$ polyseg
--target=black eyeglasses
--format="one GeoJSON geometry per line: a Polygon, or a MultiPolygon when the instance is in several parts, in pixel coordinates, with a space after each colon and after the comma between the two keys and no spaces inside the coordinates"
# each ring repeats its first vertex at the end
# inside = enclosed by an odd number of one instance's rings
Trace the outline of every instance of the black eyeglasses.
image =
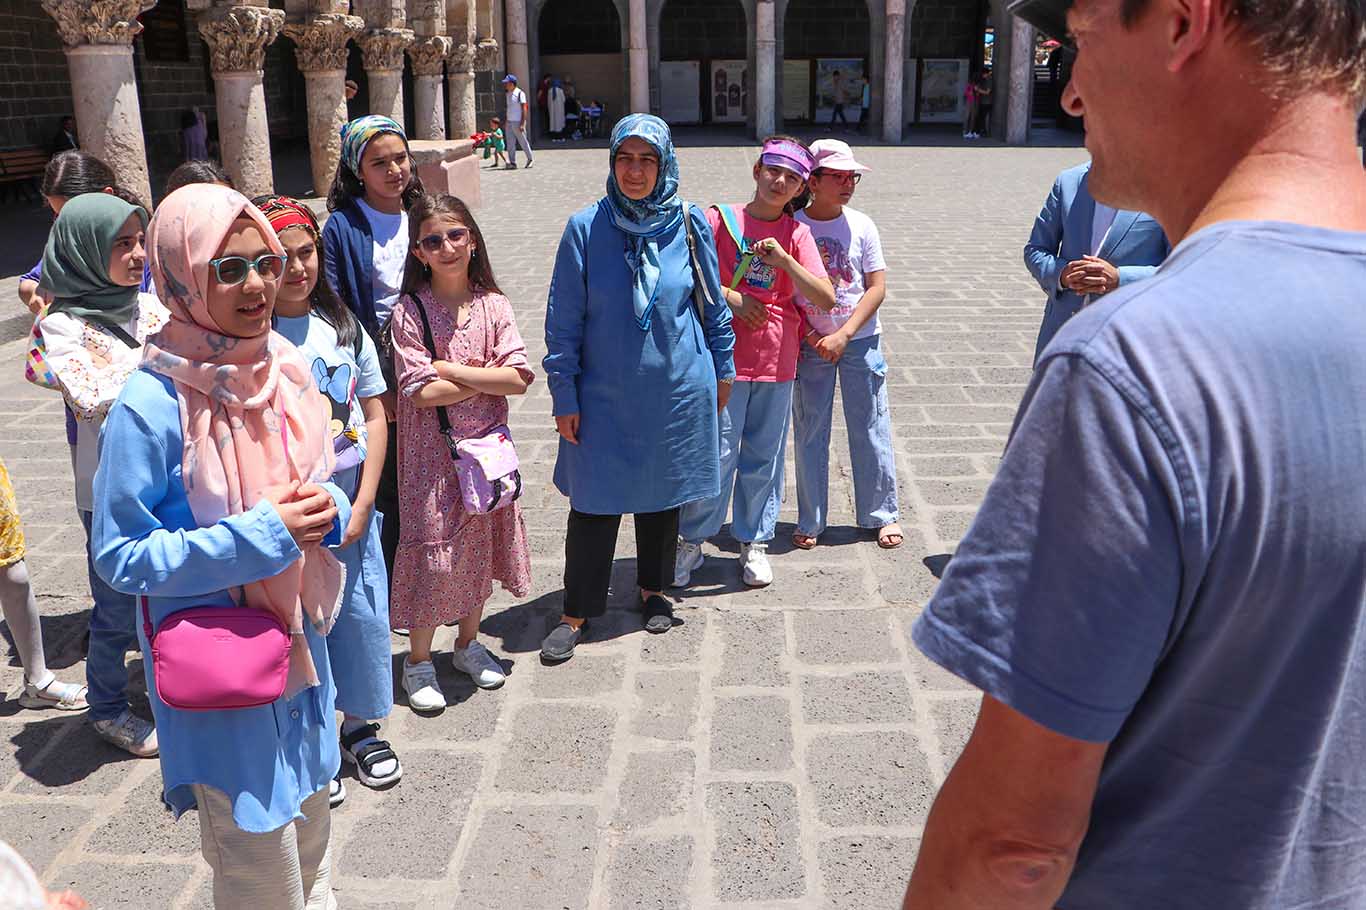
{"type": "Polygon", "coordinates": [[[826,170],[821,170],[816,172],[815,176],[820,177],[830,177],[841,183],[856,185],[861,181],[862,174],[857,172],[826,170]]]}
{"type": "Polygon", "coordinates": [[[469,229],[464,227],[456,227],[441,233],[429,235],[420,239],[419,244],[428,254],[433,254],[441,250],[445,242],[449,241],[452,246],[461,246],[468,242],[470,235],[469,229]]]}
{"type": "Polygon", "coordinates": [[[278,280],[282,275],[287,261],[285,256],[271,253],[262,255],[253,260],[238,256],[231,256],[210,260],[208,264],[214,269],[216,279],[220,284],[231,287],[243,283],[251,271],[255,270],[264,280],[278,280]]]}

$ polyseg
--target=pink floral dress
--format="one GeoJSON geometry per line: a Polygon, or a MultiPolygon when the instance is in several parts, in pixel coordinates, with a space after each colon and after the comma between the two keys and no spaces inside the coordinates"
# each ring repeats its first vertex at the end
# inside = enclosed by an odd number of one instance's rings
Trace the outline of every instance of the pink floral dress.
{"type": "MultiPolygon", "coordinates": [[[[530,593],[530,559],[520,503],[486,515],[465,512],[449,449],[439,430],[435,409],[416,407],[411,398],[420,388],[439,378],[424,343],[420,317],[406,297],[395,307],[392,324],[398,397],[400,539],[395,561],[389,619],[393,628],[428,628],[459,620],[481,606],[492,594],[495,580],[517,598],[530,593]]],[[[418,294],[429,319],[438,360],[483,367],[510,366],[532,378],[525,349],[508,300],[500,294],[480,294],[471,302],[467,323],[457,327],[454,315],[425,289],[418,294]]],[[[506,397],[481,394],[446,408],[454,434],[463,438],[483,435],[496,426],[508,423],[509,409],[506,397]]]]}

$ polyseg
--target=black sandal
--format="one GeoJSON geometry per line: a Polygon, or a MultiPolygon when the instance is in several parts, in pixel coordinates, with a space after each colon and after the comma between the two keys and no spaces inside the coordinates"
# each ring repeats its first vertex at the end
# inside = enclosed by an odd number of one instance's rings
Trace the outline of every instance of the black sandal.
{"type": "Polygon", "coordinates": [[[670,601],[661,595],[655,594],[646,599],[641,606],[645,617],[644,626],[645,630],[653,634],[661,634],[670,630],[674,623],[673,607],[670,601]]]}
{"type": "Polygon", "coordinates": [[[387,741],[376,739],[375,735],[380,728],[378,724],[366,724],[341,737],[341,753],[344,760],[356,765],[358,778],[366,787],[377,788],[386,787],[398,782],[402,775],[402,767],[387,741]],[[387,760],[394,760],[395,770],[388,775],[378,776],[373,773],[376,765],[387,760]]]}

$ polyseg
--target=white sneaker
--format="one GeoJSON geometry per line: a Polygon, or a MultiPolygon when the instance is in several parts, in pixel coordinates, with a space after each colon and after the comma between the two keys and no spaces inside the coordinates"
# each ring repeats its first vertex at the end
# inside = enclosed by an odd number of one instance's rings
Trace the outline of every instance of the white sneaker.
{"type": "Polygon", "coordinates": [[[478,688],[495,689],[504,684],[506,677],[501,666],[481,643],[473,641],[466,648],[453,650],[451,660],[455,669],[470,676],[478,688]]]}
{"type": "Polygon", "coordinates": [[[675,572],[673,582],[673,587],[685,587],[689,585],[692,572],[701,567],[704,561],[701,543],[689,543],[681,538],[677,542],[675,572]]]}
{"type": "Polygon", "coordinates": [[[740,560],[744,584],[753,587],[762,587],[771,584],[773,580],[772,569],[767,556],[767,543],[763,542],[741,543],[740,560]]]}
{"type": "Polygon", "coordinates": [[[158,753],[158,743],[154,724],[136,716],[129,709],[125,709],[116,719],[95,721],[93,726],[98,736],[137,757],[155,757],[158,753]]]}
{"type": "Polygon", "coordinates": [[[402,686],[408,697],[410,707],[416,712],[435,712],[444,709],[447,704],[444,694],[439,685],[433,663],[429,660],[412,665],[405,659],[403,666],[402,686]]]}

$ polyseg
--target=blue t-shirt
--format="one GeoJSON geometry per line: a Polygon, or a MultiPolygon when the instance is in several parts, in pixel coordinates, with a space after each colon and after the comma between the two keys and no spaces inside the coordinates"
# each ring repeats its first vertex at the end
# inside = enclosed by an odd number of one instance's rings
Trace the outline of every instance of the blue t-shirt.
{"type": "Polygon", "coordinates": [[[1216,225],[1187,238],[1152,280],[1116,292],[1070,320],[1046,349],[1027,392],[997,476],[913,637],[936,662],[1058,734],[1110,744],[1076,871],[1057,906],[1063,910],[1267,910],[1366,907],[1366,498],[1362,495],[1366,451],[1366,236],[1286,224],[1241,222],[1216,225]]]}
{"type": "Polygon", "coordinates": [[[330,425],[336,454],[336,474],[349,469],[364,462],[367,449],[367,427],[359,399],[381,395],[387,390],[376,349],[368,334],[357,326],[361,347],[358,355],[352,346],[339,346],[335,329],[317,314],[300,317],[278,317],[275,330],[295,344],[304,355],[313,378],[331,406],[333,417],[330,425]]]}

